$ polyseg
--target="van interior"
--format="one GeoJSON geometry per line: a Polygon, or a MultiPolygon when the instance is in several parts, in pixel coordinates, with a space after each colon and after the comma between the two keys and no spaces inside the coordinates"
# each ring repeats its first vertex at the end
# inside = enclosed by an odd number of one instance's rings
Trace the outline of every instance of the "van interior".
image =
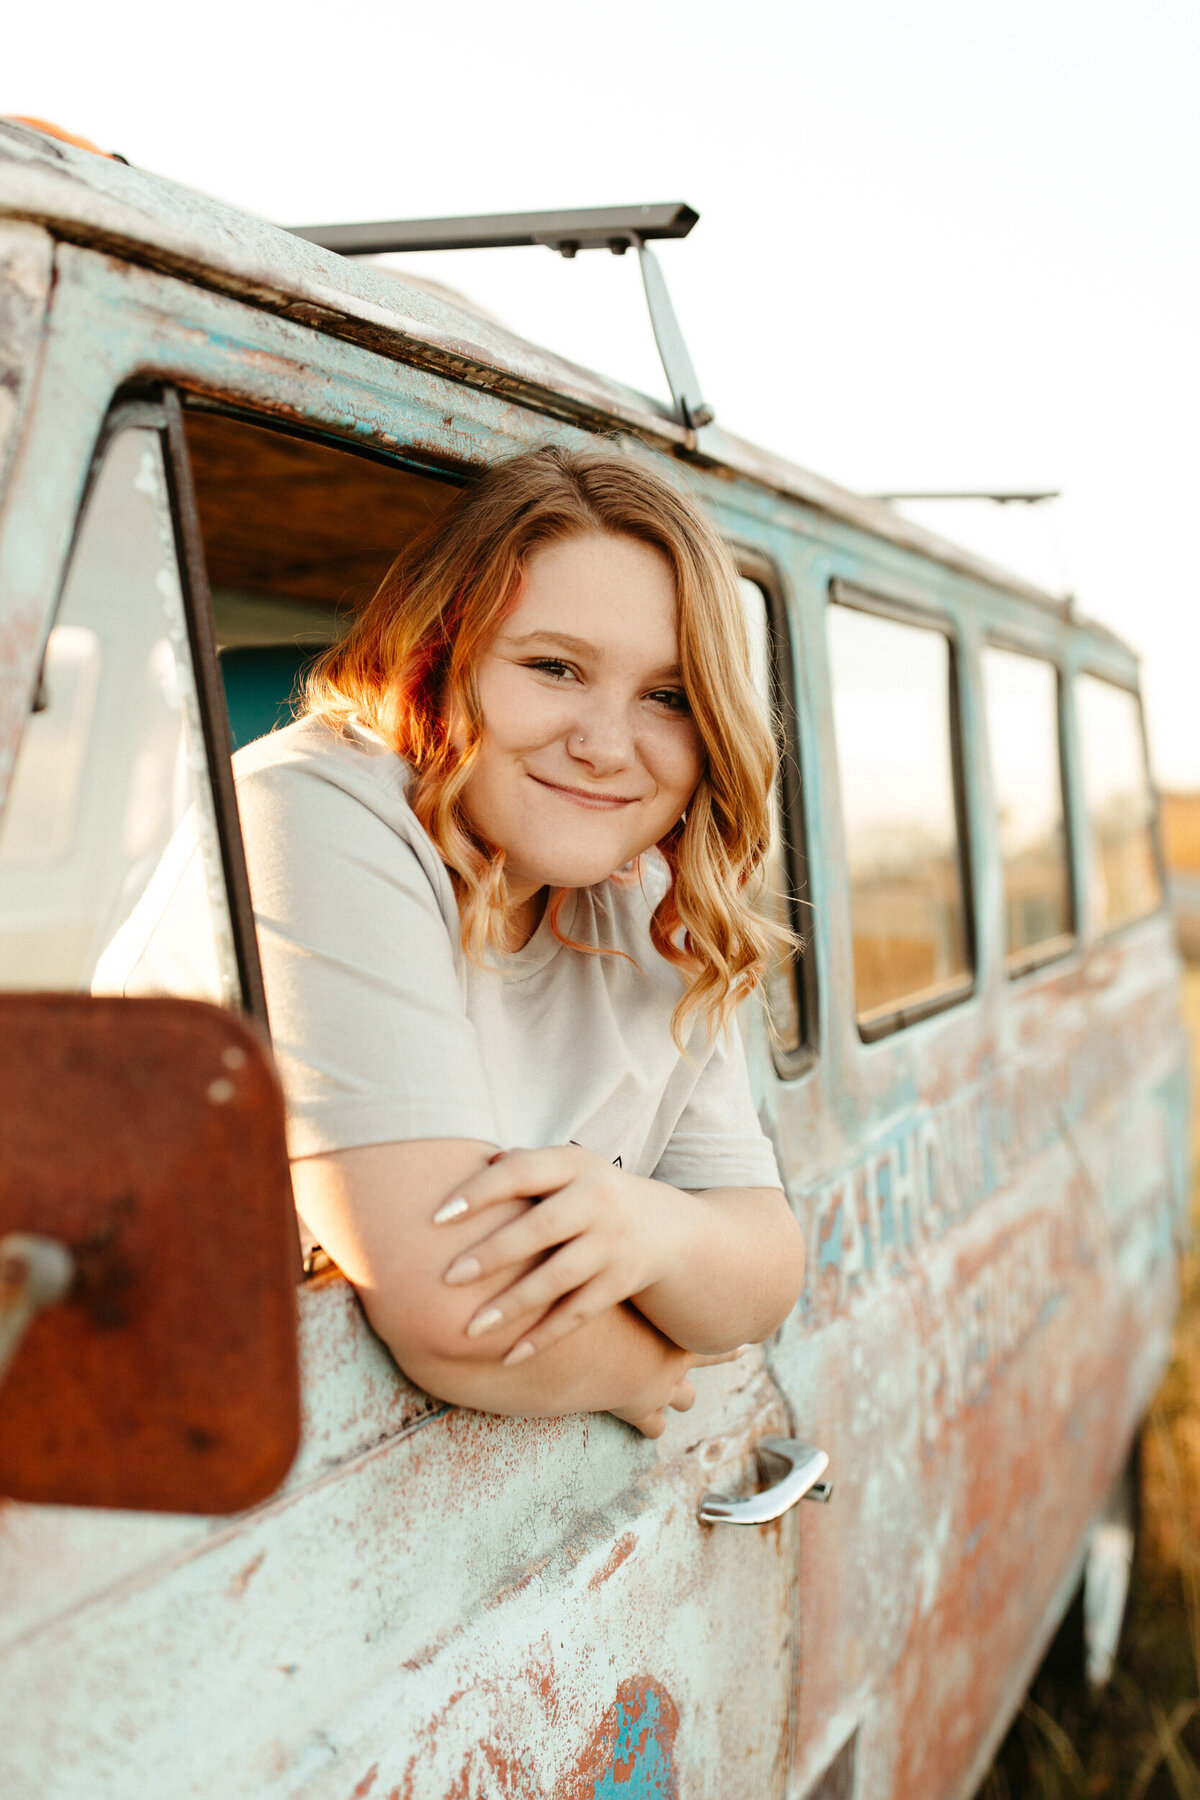
{"type": "Polygon", "coordinates": [[[315,654],[337,640],[380,583],[397,554],[444,510],[455,494],[454,482],[292,434],[253,425],[225,414],[189,409],[184,418],[212,599],[215,634],[224,680],[234,750],[288,721],[294,697],[315,654]]]}

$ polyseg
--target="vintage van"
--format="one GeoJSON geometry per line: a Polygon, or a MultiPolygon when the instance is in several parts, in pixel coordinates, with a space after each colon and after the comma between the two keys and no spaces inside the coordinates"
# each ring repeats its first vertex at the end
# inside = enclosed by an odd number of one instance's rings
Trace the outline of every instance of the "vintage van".
{"type": "Polygon", "coordinates": [[[1133,653],[1062,604],[869,502],[726,435],[685,392],[675,411],[563,362],[409,283],[143,173],[13,123],[0,128],[0,1056],[0,1543],[0,1789],[8,1800],[449,1800],[634,1800],[968,1800],[1086,1573],[1085,1649],[1101,1677],[1128,1573],[1129,1457],[1168,1355],[1188,1186],[1185,1050],[1133,653]],[[650,1443],[606,1415],[517,1422],[444,1407],[401,1377],[334,1267],[300,1267],[229,761],[230,746],[284,719],[304,654],[336,633],[402,543],[480,464],[549,438],[611,434],[702,500],[732,544],[784,753],[773,899],[806,940],[742,1018],[758,1102],[809,1246],[805,1295],[771,1344],[702,1376],[698,1406],[650,1443]],[[191,805],[207,843],[212,955],[203,991],[135,1002],[94,994],[96,968],[191,805]]]}

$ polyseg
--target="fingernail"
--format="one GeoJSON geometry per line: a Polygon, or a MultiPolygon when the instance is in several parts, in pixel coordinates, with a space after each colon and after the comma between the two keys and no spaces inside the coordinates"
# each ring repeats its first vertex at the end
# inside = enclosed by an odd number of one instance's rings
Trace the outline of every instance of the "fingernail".
{"type": "Polygon", "coordinates": [[[526,1361],[535,1354],[536,1347],[530,1340],[524,1340],[519,1343],[507,1354],[503,1360],[505,1366],[511,1366],[526,1361]]]}
{"type": "Polygon", "coordinates": [[[439,1223],[446,1222],[463,1215],[469,1208],[469,1204],[463,1196],[456,1196],[445,1202],[434,1214],[432,1222],[439,1223]]]}
{"type": "Polygon", "coordinates": [[[498,1324],[502,1322],[503,1314],[498,1307],[493,1306],[485,1309],[471,1320],[466,1327],[466,1336],[473,1338],[483,1334],[492,1329],[498,1324]]]}
{"type": "Polygon", "coordinates": [[[469,1255],[458,1258],[447,1270],[443,1278],[446,1283],[451,1285],[464,1284],[477,1279],[482,1272],[481,1265],[476,1257],[469,1255]]]}

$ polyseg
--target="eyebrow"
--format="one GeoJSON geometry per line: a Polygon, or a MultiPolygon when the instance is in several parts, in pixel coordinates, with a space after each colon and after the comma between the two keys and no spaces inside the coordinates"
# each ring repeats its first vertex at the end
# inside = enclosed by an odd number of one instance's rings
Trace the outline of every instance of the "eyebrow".
{"type": "MultiPolygon", "coordinates": [[[[604,652],[590,641],[552,630],[537,630],[517,637],[503,632],[500,637],[511,647],[519,649],[535,644],[550,646],[563,649],[574,654],[602,659],[604,652]]],[[[655,672],[647,678],[652,681],[681,678],[681,669],[675,664],[655,672]]]]}

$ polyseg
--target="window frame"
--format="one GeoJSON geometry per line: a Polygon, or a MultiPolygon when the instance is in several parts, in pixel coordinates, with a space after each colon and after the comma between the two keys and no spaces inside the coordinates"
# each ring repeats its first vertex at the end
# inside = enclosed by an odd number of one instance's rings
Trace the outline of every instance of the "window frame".
{"type": "Polygon", "coordinates": [[[185,620],[221,857],[221,867],[234,944],[242,1009],[269,1036],[269,1027],[229,751],[229,736],[224,694],[212,630],[211,607],[178,393],[168,383],[140,384],[117,390],[112,396],[93,443],[49,621],[49,630],[57,619],[83,521],[102,465],[114,440],[122,431],[138,427],[156,432],[162,441],[163,463],[185,620]]]}
{"type": "Polygon", "coordinates": [[[1153,775],[1146,724],[1146,711],[1142,691],[1136,680],[1129,682],[1085,658],[1072,672],[1071,699],[1078,745],[1080,788],[1080,816],[1086,861],[1086,903],[1088,934],[1091,943],[1106,943],[1169,912],[1170,902],[1166,864],[1162,845],[1159,794],[1153,775]],[[1159,888],[1159,903],[1147,912],[1098,929],[1094,874],[1095,856],[1090,810],[1088,806],[1084,740],[1078,703],[1078,681],[1084,675],[1129,694],[1135,701],[1144,772],[1151,805],[1149,820],[1152,852],[1159,888]]]}
{"type": "MultiPolygon", "coordinates": [[[[858,1010],[854,993],[854,1021],[861,1042],[872,1044],[974,998],[980,991],[975,860],[972,852],[970,807],[967,791],[962,699],[964,683],[963,651],[956,620],[948,611],[888,595],[834,574],[828,581],[825,610],[825,645],[832,720],[833,676],[827,621],[830,606],[838,605],[912,627],[940,633],[948,647],[948,718],[952,793],[962,895],[964,943],[969,966],[968,976],[908,1002],[863,1016],[858,1010]]],[[[853,900],[848,857],[844,855],[844,876],[850,934],[853,942],[853,900]]],[[[846,820],[839,770],[838,810],[844,854],[847,847],[846,820]]]]}
{"type": "Polygon", "coordinates": [[[801,1043],[793,1050],[782,1050],[768,1030],[773,1067],[780,1080],[794,1081],[812,1068],[819,1054],[819,997],[815,957],[811,949],[811,930],[804,931],[802,909],[810,899],[808,833],[805,813],[793,645],[786,590],[780,574],[772,560],[759,548],[735,542],[732,547],[738,574],[758,587],[765,603],[772,703],[779,728],[780,776],[780,817],[784,830],[784,865],[787,881],[787,922],[801,940],[791,972],[800,1025],[801,1043]]]}
{"type": "MultiPolygon", "coordinates": [[[[1016,981],[1066,957],[1079,950],[1082,940],[1082,892],[1075,852],[1075,799],[1070,772],[1068,721],[1068,677],[1061,657],[1050,647],[1035,646],[1000,629],[988,629],[984,636],[983,649],[992,648],[1048,664],[1055,674],[1056,708],[1056,729],[1067,879],[1068,915],[1071,929],[1022,954],[1013,955],[1007,950],[1006,933],[1003,960],[1006,980],[1016,981]]],[[[1004,859],[999,838],[994,759],[987,715],[988,702],[986,672],[981,682],[992,812],[993,839],[1003,882],[1004,859]]]]}

